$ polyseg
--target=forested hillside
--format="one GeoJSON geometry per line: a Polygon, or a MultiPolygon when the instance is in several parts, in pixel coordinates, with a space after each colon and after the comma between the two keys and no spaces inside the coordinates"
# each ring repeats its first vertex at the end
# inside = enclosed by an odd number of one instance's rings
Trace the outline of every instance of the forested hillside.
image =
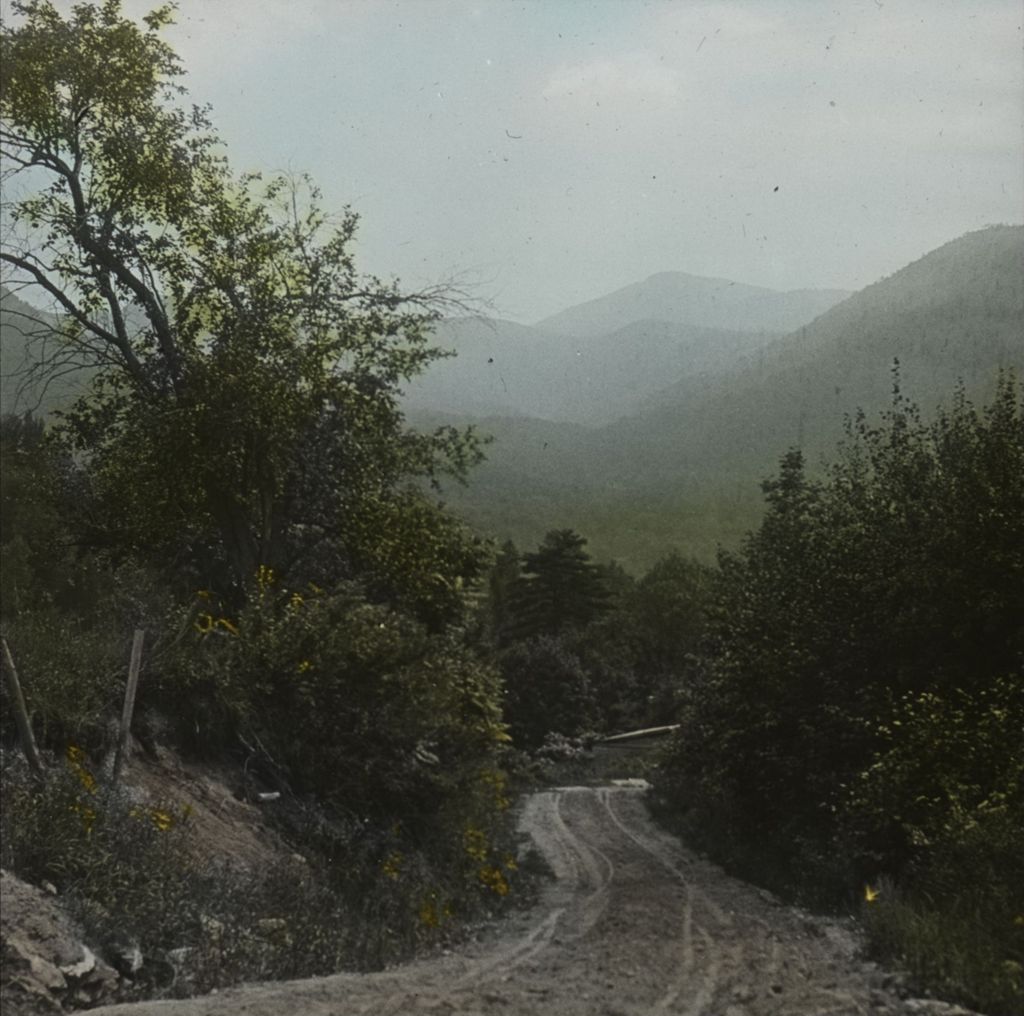
{"type": "Polygon", "coordinates": [[[575,523],[590,533],[596,553],[634,565],[652,563],[651,546],[680,546],[711,561],[718,543],[732,544],[758,517],[757,485],[766,469],[787,447],[801,447],[811,471],[842,436],[843,418],[861,409],[871,413],[888,405],[893,362],[899,360],[903,390],[927,408],[947,400],[960,380],[971,397],[991,395],[999,367],[1024,367],[1020,324],[1024,302],[1024,226],[999,226],[961,237],[834,307],[806,327],[770,343],[725,368],[690,378],[659,392],[652,407],[593,431],[574,431],[516,421],[484,419],[480,425],[496,437],[471,489],[450,491],[451,500],[471,519],[518,540],[533,540],[539,533],[526,519],[542,515],[548,524],[575,523]]]}

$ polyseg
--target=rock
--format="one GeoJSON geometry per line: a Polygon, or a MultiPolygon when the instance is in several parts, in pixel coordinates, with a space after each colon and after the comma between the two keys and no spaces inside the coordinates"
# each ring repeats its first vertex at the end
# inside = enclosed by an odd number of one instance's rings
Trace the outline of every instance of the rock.
{"type": "Polygon", "coordinates": [[[917,1016],[979,1016],[972,1011],[957,1005],[928,998],[915,998],[906,1000],[903,1004],[903,1012],[917,1016]]]}
{"type": "Polygon", "coordinates": [[[122,974],[133,979],[144,964],[144,958],[138,941],[133,938],[125,937],[108,940],[107,951],[115,968],[122,974]]]}
{"type": "Polygon", "coordinates": [[[7,1016],[60,1016],[63,1012],[63,1008],[53,995],[34,982],[29,981],[25,982],[18,978],[9,978],[5,971],[4,981],[0,989],[0,1010],[7,1016]]]}
{"type": "Polygon", "coordinates": [[[292,940],[288,930],[288,922],[281,918],[265,918],[257,921],[254,929],[257,935],[266,941],[285,946],[290,945],[292,940]]]}
{"type": "Polygon", "coordinates": [[[27,883],[4,870],[0,875],[0,939],[3,963],[0,991],[5,1013],[60,1013],[64,1006],[91,1005],[111,1000],[119,984],[118,975],[83,942],[80,928],[62,909],[52,894],[27,883]]]}
{"type": "Polygon", "coordinates": [[[736,1002],[745,1003],[753,1001],[757,994],[752,987],[748,985],[739,985],[732,990],[732,997],[736,1002]]]}
{"type": "Polygon", "coordinates": [[[221,921],[206,915],[200,915],[200,924],[206,936],[212,944],[219,944],[223,937],[225,926],[221,921]]]}
{"type": "Polygon", "coordinates": [[[19,954],[19,958],[27,962],[28,972],[32,979],[42,987],[51,992],[63,992],[67,986],[66,980],[59,968],[39,955],[28,951],[23,943],[16,942],[13,949],[19,954]]]}
{"type": "Polygon", "coordinates": [[[61,973],[69,978],[78,979],[93,971],[97,965],[97,960],[95,954],[87,947],[83,945],[83,958],[78,962],[61,967],[61,973]]]}

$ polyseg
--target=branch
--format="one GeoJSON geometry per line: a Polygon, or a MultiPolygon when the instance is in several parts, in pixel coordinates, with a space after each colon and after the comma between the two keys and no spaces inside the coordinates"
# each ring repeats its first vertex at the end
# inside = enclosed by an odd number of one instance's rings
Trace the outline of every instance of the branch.
{"type": "Polygon", "coordinates": [[[69,315],[86,329],[117,348],[124,359],[125,365],[138,384],[148,387],[146,374],[129,341],[99,325],[80,309],[63,290],[49,279],[42,270],[23,257],[4,251],[0,251],[0,259],[32,275],[36,283],[56,299],[69,315]]]}
{"type": "Polygon", "coordinates": [[[52,169],[66,180],[74,207],[77,223],[73,238],[84,250],[95,258],[101,268],[114,276],[118,282],[135,295],[140,306],[144,308],[155,333],[162,353],[166,361],[173,386],[179,391],[181,384],[180,366],[181,358],[166,315],[152,289],[136,276],[127,265],[113,254],[107,246],[97,240],[89,224],[88,209],[77,167],[73,168],[57,156],[52,156],[52,169]]]}

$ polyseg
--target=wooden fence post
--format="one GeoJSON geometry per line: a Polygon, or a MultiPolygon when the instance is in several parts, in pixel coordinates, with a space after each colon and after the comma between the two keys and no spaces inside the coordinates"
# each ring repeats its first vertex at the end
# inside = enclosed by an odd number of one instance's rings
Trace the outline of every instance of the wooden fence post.
{"type": "Polygon", "coordinates": [[[137,629],[134,632],[127,683],[119,734],[112,775],[112,784],[117,784],[123,764],[128,760],[130,752],[130,732],[141,662],[144,634],[143,630],[137,629]]]}
{"type": "Polygon", "coordinates": [[[43,777],[43,767],[34,738],[16,668],[9,646],[5,638],[0,638],[2,646],[2,664],[19,734],[22,748],[30,767],[36,776],[43,777]]]}

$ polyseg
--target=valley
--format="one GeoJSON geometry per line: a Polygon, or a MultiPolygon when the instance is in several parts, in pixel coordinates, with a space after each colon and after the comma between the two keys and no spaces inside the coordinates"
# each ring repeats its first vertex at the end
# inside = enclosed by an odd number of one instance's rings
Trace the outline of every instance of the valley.
{"type": "MultiPolygon", "coordinates": [[[[753,322],[731,308],[712,318],[707,289],[692,303],[666,293],[669,274],[555,316],[534,329],[500,323],[444,322],[438,338],[452,339],[459,356],[439,363],[410,391],[406,404],[411,422],[426,429],[454,418],[494,438],[466,487],[448,485],[447,501],[481,531],[524,544],[535,542],[551,527],[571,525],[588,535],[596,555],[639,571],[672,548],[711,562],[719,545],[731,547],[760,519],[760,482],[788,448],[799,447],[813,469],[843,436],[844,421],[862,410],[871,419],[891,404],[896,360],[900,390],[929,416],[962,383],[966,398],[982,401],[992,394],[1000,368],[1024,369],[1024,342],[1019,331],[1024,308],[1024,226],[1000,226],[963,236],[856,294],[807,291],[740,301],[746,315],[769,306],[763,324],[806,318],[785,335],[769,331],[729,332],[705,326],[753,322]],[[676,321],[657,320],[651,315],[672,312],[676,321]]],[[[734,292],[727,283],[689,279],[720,287],[713,292],[734,292]]]]}

